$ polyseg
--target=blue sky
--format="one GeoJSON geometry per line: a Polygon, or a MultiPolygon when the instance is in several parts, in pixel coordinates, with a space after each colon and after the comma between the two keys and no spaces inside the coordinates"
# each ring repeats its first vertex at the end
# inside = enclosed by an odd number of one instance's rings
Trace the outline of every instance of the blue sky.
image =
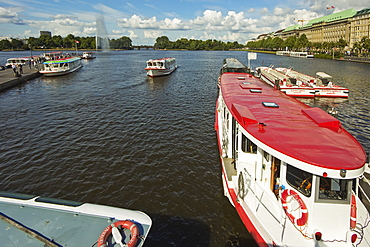
{"type": "Polygon", "coordinates": [[[180,38],[205,40],[210,39],[243,43],[261,34],[271,32],[297,24],[299,19],[307,21],[314,18],[352,8],[359,10],[370,7],[368,0],[331,0],[327,1],[321,0],[288,0],[284,1],[276,0],[182,0],[112,0],[108,1],[96,0],[43,0],[0,0],[0,38],[10,37],[17,38],[39,37],[39,31],[51,31],[53,35],[60,35],[64,37],[70,34],[77,36],[95,36],[98,28],[98,33],[105,34],[110,38],[118,38],[126,36],[131,38],[133,45],[153,45],[157,37],[166,36],[173,42],[180,38]]]}

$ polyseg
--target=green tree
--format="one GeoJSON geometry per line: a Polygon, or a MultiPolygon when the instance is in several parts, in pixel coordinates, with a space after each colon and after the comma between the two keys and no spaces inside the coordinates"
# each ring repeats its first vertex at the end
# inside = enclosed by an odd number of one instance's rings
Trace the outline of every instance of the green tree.
{"type": "Polygon", "coordinates": [[[296,36],[291,36],[289,37],[285,40],[284,40],[283,44],[282,44],[284,48],[286,47],[290,50],[291,50],[296,47],[295,46],[295,45],[297,38],[296,36]]]}
{"type": "Polygon", "coordinates": [[[163,49],[168,48],[169,44],[170,46],[170,41],[168,37],[166,36],[161,36],[156,39],[156,43],[154,44],[154,48],[159,49],[163,49]]]}
{"type": "Polygon", "coordinates": [[[21,40],[17,39],[11,39],[10,44],[11,42],[11,47],[14,49],[20,49],[22,48],[24,44],[21,40]]]}
{"type": "Polygon", "coordinates": [[[307,48],[309,46],[309,42],[305,34],[302,34],[297,40],[296,38],[295,47],[296,49],[301,50],[307,48]]]}
{"type": "Polygon", "coordinates": [[[2,39],[4,40],[0,40],[0,50],[11,49],[12,47],[12,45],[10,41],[6,39],[2,39]]]}

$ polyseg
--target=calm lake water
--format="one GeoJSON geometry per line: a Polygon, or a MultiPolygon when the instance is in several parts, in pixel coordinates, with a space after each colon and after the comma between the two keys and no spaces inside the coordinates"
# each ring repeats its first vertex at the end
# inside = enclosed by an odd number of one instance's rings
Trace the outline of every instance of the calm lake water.
{"type": "MultiPolygon", "coordinates": [[[[236,51],[139,51],[98,52],[95,60],[83,61],[84,67],[76,73],[54,78],[41,77],[0,93],[0,190],[102,204],[143,211],[152,217],[153,226],[145,245],[154,247],[163,246],[207,246],[211,247],[256,246],[233,208],[223,193],[214,122],[215,103],[218,92],[216,82],[223,58],[234,57],[247,64],[246,52],[236,51]],[[174,56],[180,68],[169,76],[154,78],[147,77],[144,69],[147,59],[174,56]]],[[[364,147],[366,152],[370,154],[370,64],[314,59],[291,58],[259,53],[256,60],[251,61],[251,67],[271,65],[289,67],[310,75],[322,71],[334,76],[335,83],[350,88],[349,100],[337,99],[303,100],[308,104],[325,109],[334,107],[339,113],[337,117],[348,131],[354,135],[364,147]]],[[[28,56],[29,52],[0,52],[0,64],[4,64],[7,58],[13,57],[28,56]]]]}

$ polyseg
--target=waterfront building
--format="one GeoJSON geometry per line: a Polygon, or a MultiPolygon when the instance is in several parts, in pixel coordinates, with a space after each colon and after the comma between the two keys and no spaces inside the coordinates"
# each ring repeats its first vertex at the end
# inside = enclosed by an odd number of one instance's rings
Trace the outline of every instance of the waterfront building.
{"type": "Polygon", "coordinates": [[[350,9],[311,20],[306,24],[302,26],[297,24],[289,27],[279,33],[279,38],[285,39],[291,36],[299,37],[300,35],[305,34],[308,40],[313,43],[318,42],[318,43],[329,42],[337,42],[341,39],[347,42],[348,48],[353,48],[354,44],[359,41],[364,37],[370,37],[370,8],[369,8],[358,11],[350,9]]]}

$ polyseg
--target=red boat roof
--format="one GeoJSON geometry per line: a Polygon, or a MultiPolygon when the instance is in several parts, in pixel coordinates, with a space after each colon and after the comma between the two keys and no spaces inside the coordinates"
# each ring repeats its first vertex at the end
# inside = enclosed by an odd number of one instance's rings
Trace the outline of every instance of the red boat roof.
{"type": "Polygon", "coordinates": [[[354,170],[363,167],[366,161],[366,154],[360,143],[349,133],[342,127],[341,122],[319,108],[312,108],[293,98],[267,85],[259,79],[248,74],[240,73],[225,73],[221,75],[220,88],[225,102],[228,108],[239,123],[247,131],[253,136],[266,145],[286,155],[304,162],[317,166],[330,169],[339,169],[354,170]]]}

